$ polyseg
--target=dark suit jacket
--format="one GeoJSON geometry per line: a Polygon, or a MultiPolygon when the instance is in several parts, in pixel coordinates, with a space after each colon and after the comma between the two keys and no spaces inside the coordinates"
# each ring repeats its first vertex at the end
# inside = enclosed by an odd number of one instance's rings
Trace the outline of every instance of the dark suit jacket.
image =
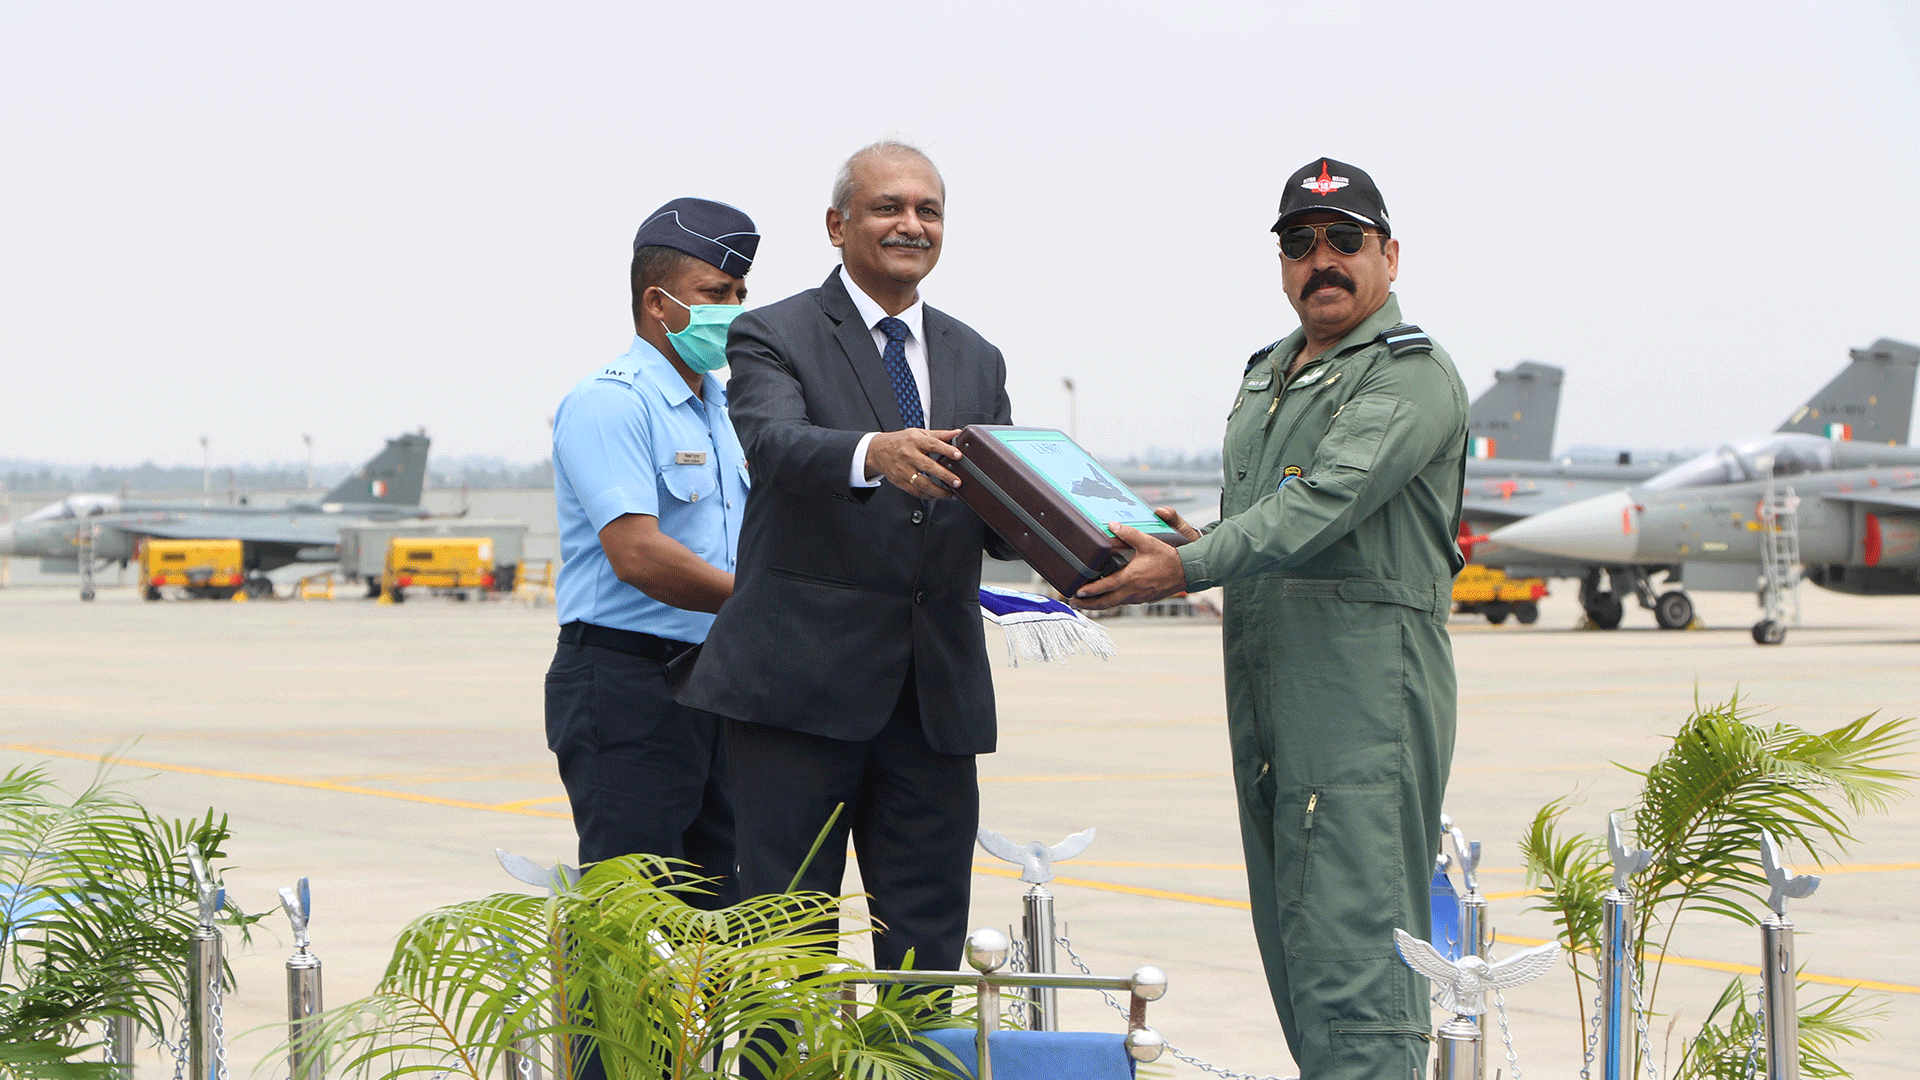
{"type": "MultiPolygon", "coordinates": [[[[734,594],[718,615],[681,702],[720,716],[843,740],[871,739],[888,722],[911,667],[924,731],[933,750],[954,755],[992,752],[996,731],[993,691],[977,594],[981,554],[994,534],[958,500],[919,500],[892,486],[849,488],[853,450],[865,432],[903,429],[899,403],[877,350],[837,271],[822,286],[739,316],[729,332],[729,411],[749,461],[753,484],[742,525],[734,594]]],[[[929,429],[1011,423],[1003,358],[997,349],[960,321],[927,306],[923,326],[931,385],[929,429]]]]}

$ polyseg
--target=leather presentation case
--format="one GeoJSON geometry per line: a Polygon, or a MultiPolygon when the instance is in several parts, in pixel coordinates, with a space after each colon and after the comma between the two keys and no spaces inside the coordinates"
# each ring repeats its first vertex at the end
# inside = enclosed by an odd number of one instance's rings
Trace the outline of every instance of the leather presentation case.
{"type": "Polygon", "coordinates": [[[951,467],[964,480],[958,495],[1061,595],[1069,598],[1087,583],[1117,571],[1132,557],[1131,547],[1108,532],[1106,522],[1124,523],[1174,546],[1186,540],[1153,515],[1149,506],[1063,433],[1055,429],[970,424],[953,442],[964,456],[951,467]]]}

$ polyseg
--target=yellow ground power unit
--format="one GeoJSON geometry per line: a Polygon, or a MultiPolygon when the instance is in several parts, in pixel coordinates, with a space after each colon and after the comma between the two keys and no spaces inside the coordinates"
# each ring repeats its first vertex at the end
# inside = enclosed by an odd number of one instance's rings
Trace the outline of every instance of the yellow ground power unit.
{"type": "Polygon", "coordinates": [[[490,593],[495,587],[493,540],[488,537],[394,537],[389,540],[382,580],[381,603],[403,603],[409,589],[423,589],[464,600],[490,593]]]}
{"type": "Polygon", "coordinates": [[[144,598],[149,601],[161,600],[163,588],[178,588],[194,599],[233,599],[245,587],[244,548],[240,540],[174,540],[148,539],[142,546],[140,562],[144,598]]]}
{"type": "Polygon", "coordinates": [[[1482,614],[1493,624],[1502,624],[1510,614],[1521,624],[1533,624],[1538,618],[1538,600],[1548,595],[1546,582],[1540,578],[1510,579],[1500,570],[1469,563],[1455,580],[1453,596],[1456,612],[1482,614]]]}

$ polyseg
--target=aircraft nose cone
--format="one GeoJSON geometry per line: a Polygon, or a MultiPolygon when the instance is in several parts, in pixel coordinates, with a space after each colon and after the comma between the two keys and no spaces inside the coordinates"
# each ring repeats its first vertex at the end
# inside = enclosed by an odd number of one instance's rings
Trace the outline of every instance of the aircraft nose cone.
{"type": "Polygon", "coordinates": [[[1525,518],[1491,533],[1489,539],[1504,544],[1570,559],[1607,564],[1631,563],[1637,556],[1640,530],[1637,511],[1631,492],[1619,491],[1577,502],[1525,518]]]}

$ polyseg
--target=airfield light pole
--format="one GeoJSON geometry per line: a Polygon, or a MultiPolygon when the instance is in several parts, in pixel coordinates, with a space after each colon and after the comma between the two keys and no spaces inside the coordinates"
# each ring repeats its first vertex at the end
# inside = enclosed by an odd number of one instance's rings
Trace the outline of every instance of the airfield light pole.
{"type": "Polygon", "coordinates": [[[1075,385],[1072,379],[1063,377],[1062,382],[1068,396],[1069,404],[1069,437],[1077,442],[1077,394],[1075,385]]]}
{"type": "Polygon", "coordinates": [[[313,435],[303,433],[302,438],[306,448],[307,456],[306,479],[306,488],[311,491],[314,487],[314,468],[313,435]]]}
{"type": "Polygon", "coordinates": [[[204,435],[198,438],[203,451],[203,504],[207,502],[210,496],[211,484],[210,448],[208,436],[204,435]]]}

